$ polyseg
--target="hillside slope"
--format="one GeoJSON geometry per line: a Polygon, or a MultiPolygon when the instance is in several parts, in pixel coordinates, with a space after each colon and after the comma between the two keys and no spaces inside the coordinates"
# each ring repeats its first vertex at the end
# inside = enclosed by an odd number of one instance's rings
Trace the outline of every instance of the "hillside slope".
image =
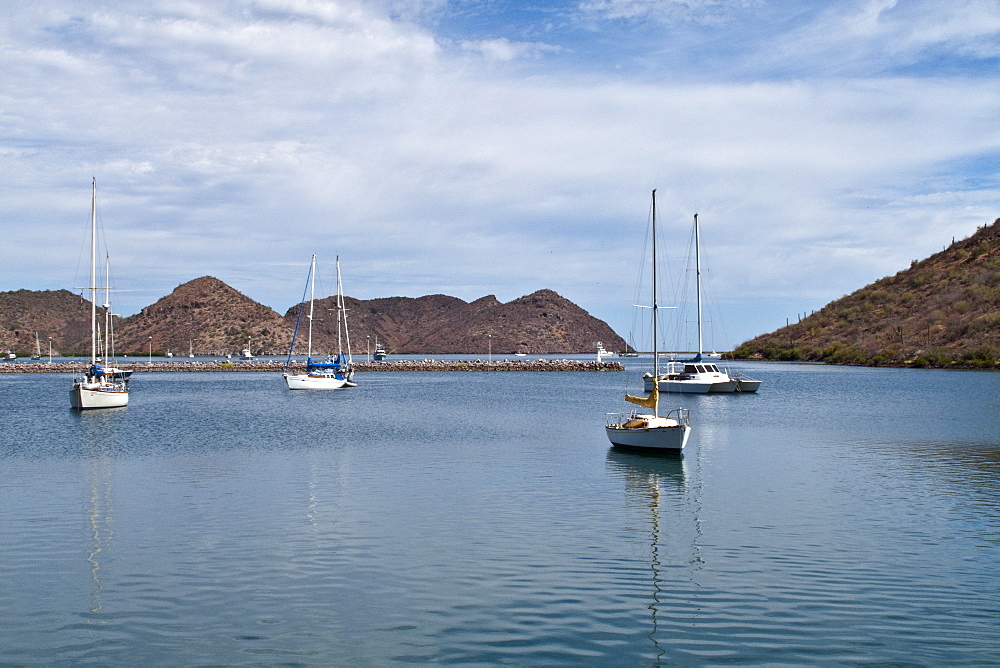
{"type": "Polygon", "coordinates": [[[140,354],[147,352],[150,343],[154,352],[170,350],[176,354],[186,354],[193,348],[195,355],[213,355],[236,354],[249,344],[256,354],[279,354],[286,351],[291,337],[291,329],[277,312],[255,301],[214,277],[204,276],[180,285],[170,294],[123,321],[116,331],[116,343],[119,350],[140,354]]]}
{"type": "Polygon", "coordinates": [[[89,351],[90,331],[90,302],[67,290],[41,291],[18,290],[9,292],[0,292],[0,351],[10,350],[22,356],[28,356],[36,351],[36,333],[41,343],[42,354],[47,355],[50,336],[53,343],[53,354],[61,354],[79,351],[89,351]]]}
{"type": "Polygon", "coordinates": [[[852,364],[906,364],[918,366],[967,366],[994,367],[1000,353],[1000,218],[992,224],[983,226],[974,234],[892,276],[881,279],[828,305],[798,322],[741,344],[734,352],[735,357],[789,360],[810,360],[852,364]]]}
{"type": "MultiPolygon", "coordinates": [[[[369,344],[374,345],[376,338],[393,353],[475,354],[524,352],[533,354],[554,353],[586,353],[595,351],[595,342],[602,341],[608,350],[624,350],[625,342],[605,323],[551,290],[540,290],[503,304],[491,294],[468,303],[460,299],[443,295],[433,295],[416,298],[393,297],[369,300],[345,299],[354,353],[364,352],[369,344]]],[[[314,321],[314,346],[329,348],[336,344],[336,298],[329,297],[316,301],[316,312],[326,314],[314,321]]],[[[286,320],[293,327],[298,306],[287,311],[286,320]]]]}

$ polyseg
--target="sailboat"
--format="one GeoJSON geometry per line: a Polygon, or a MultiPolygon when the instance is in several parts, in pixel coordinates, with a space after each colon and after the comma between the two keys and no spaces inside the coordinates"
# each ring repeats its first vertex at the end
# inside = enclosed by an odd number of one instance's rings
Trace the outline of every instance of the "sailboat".
{"type": "Polygon", "coordinates": [[[106,333],[103,343],[103,358],[105,366],[105,376],[115,380],[129,381],[133,371],[129,369],[123,369],[107,365],[115,363],[113,321],[113,314],[110,302],[110,259],[106,253],[105,280],[105,302],[103,306],[105,313],[105,325],[104,329],[106,333]]]}
{"type": "Polygon", "coordinates": [[[39,336],[36,330],[36,349],[35,353],[31,355],[30,359],[36,361],[41,359],[41,353],[39,336]]]}
{"type": "MultiPolygon", "coordinates": [[[[683,408],[673,409],[663,416],[659,414],[659,389],[654,382],[646,398],[625,394],[625,400],[633,404],[650,409],[652,413],[639,413],[634,409],[629,413],[608,413],[606,424],[606,433],[613,446],[617,448],[651,452],[680,453],[686,445],[690,434],[689,411],[683,408]]],[[[657,300],[656,201],[654,188],[652,195],[652,321],[654,377],[659,377],[658,336],[657,326],[658,304],[657,300]]]]}
{"type": "Polygon", "coordinates": [[[758,390],[762,381],[743,377],[738,374],[731,374],[726,370],[722,370],[715,364],[705,360],[715,355],[705,353],[703,347],[703,326],[700,245],[698,215],[694,214],[695,251],[696,267],[696,291],[698,338],[698,351],[693,359],[686,361],[669,361],[665,374],[644,375],[645,388],[648,392],[654,385],[653,378],[658,378],[658,390],[675,393],[752,393],[758,390]]]}
{"type": "Polygon", "coordinates": [[[338,353],[333,361],[335,369],[339,367],[339,371],[346,379],[345,387],[356,387],[358,383],[354,382],[354,371],[347,319],[347,309],[344,300],[339,256],[336,256],[337,292],[338,334],[338,353]]]}
{"type": "Polygon", "coordinates": [[[75,379],[70,390],[70,399],[71,407],[78,410],[121,407],[128,405],[128,386],[126,382],[109,377],[103,365],[98,363],[97,352],[97,326],[96,297],[97,293],[96,278],[96,177],[92,187],[91,228],[91,261],[90,276],[91,306],[91,344],[89,364],[86,374],[75,379]]]}
{"type": "MultiPolygon", "coordinates": [[[[313,254],[306,286],[309,291],[308,331],[307,340],[307,364],[305,373],[293,373],[290,368],[305,301],[301,303],[283,376],[289,389],[295,390],[318,389],[338,389],[355,385],[353,381],[353,368],[351,364],[348,339],[348,351],[345,355],[342,348],[334,360],[323,363],[314,362],[312,358],[312,332],[313,328],[316,256],[313,254]]],[[[338,288],[338,347],[341,341],[342,333],[346,331],[346,312],[343,305],[338,257],[337,262],[338,288]]]]}

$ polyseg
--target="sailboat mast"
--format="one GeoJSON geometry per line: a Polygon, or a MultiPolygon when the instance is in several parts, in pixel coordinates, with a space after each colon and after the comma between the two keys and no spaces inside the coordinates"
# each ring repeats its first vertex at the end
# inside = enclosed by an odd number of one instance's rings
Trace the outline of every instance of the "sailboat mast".
{"type": "MultiPolygon", "coordinates": [[[[652,326],[653,342],[654,370],[653,384],[655,392],[658,385],[660,376],[659,368],[658,345],[658,312],[657,289],[657,252],[656,229],[656,202],[655,197],[656,189],[653,189],[652,194],[652,302],[653,322],[652,326]]],[[[654,407],[654,416],[658,415],[658,405],[654,407]]]]}
{"type": "Polygon", "coordinates": [[[343,352],[343,348],[340,347],[341,325],[341,319],[342,317],[344,335],[346,339],[347,353],[347,359],[351,362],[351,346],[349,336],[349,330],[347,326],[347,317],[346,308],[343,298],[343,292],[339,256],[336,259],[338,307],[338,353],[343,352]]]}
{"type": "Polygon", "coordinates": [[[314,296],[315,274],[316,255],[314,254],[311,259],[310,278],[310,307],[308,317],[309,322],[308,327],[308,335],[307,354],[309,359],[311,360],[311,345],[313,321],[314,309],[314,296]]]}
{"type": "Polygon", "coordinates": [[[90,361],[91,365],[95,364],[97,350],[96,345],[96,177],[93,177],[92,186],[91,236],[91,261],[90,274],[91,308],[91,344],[90,361]]]}
{"type": "Polygon", "coordinates": [[[105,326],[103,352],[104,363],[108,365],[109,355],[109,348],[111,341],[111,319],[110,294],[109,267],[110,263],[109,256],[106,252],[105,287],[105,300],[103,306],[105,310],[105,326]]]}
{"type": "Polygon", "coordinates": [[[343,314],[342,293],[341,279],[339,261],[339,255],[336,258],[337,284],[337,324],[338,346],[338,354],[343,351],[342,338],[342,318],[343,314]]]}
{"type": "Polygon", "coordinates": [[[698,353],[696,359],[700,361],[703,353],[703,320],[702,309],[701,286],[700,240],[698,217],[698,213],[694,213],[694,220],[696,260],[696,292],[697,308],[698,342],[698,353]]]}

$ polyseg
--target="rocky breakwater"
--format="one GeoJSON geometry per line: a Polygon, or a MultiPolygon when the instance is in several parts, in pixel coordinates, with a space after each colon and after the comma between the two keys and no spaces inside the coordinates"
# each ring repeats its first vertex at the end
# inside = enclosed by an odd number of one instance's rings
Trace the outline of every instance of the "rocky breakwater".
{"type": "MultiPolygon", "coordinates": [[[[468,372],[531,371],[558,372],[577,371],[597,372],[614,371],[624,371],[623,365],[617,361],[559,360],[505,360],[489,361],[477,359],[473,360],[429,360],[398,360],[379,362],[362,362],[353,364],[358,372],[424,371],[464,371],[468,372]]],[[[135,373],[150,372],[282,372],[285,367],[284,362],[271,360],[235,361],[217,361],[130,362],[115,364],[117,368],[128,369],[135,373]]],[[[85,373],[88,364],[80,362],[70,362],[46,363],[46,362],[0,364],[0,372],[15,373],[85,373]]],[[[292,369],[305,369],[305,362],[292,362],[292,369]]]]}

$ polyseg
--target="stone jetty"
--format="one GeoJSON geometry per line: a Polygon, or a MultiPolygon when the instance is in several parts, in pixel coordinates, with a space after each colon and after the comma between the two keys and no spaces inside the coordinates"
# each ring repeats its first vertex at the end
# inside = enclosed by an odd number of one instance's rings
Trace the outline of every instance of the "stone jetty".
{"type": "MultiPolygon", "coordinates": [[[[570,360],[548,360],[544,359],[528,360],[429,360],[398,360],[378,362],[357,362],[353,365],[358,372],[429,371],[502,372],[534,371],[551,372],[603,372],[624,371],[624,366],[616,361],[570,360]]],[[[228,361],[161,361],[154,362],[138,361],[118,362],[115,367],[130,370],[137,374],[144,372],[280,372],[284,370],[284,362],[272,360],[228,361]]],[[[0,363],[0,373],[84,373],[88,365],[82,362],[32,362],[28,363],[0,363]]],[[[305,361],[291,363],[292,369],[305,369],[305,361]]]]}

